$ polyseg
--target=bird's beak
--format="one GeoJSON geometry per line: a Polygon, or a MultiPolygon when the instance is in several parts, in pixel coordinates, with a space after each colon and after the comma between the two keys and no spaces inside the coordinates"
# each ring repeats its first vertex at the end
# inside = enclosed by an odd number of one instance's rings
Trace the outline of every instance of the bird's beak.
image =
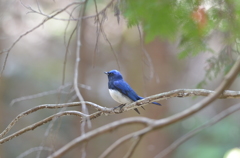
{"type": "Polygon", "coordinates": [[[108,72],[103,72],[107,75],[108,75],[108,72]]]}

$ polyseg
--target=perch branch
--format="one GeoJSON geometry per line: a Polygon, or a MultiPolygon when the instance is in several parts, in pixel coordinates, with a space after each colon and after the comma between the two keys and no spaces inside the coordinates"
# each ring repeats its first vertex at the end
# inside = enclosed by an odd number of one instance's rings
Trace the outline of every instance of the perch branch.
{"type": "MultiPolygon", "coordinates": [[[[184,119],[196,113],[202,109],[207,106],[215,100],[223,93],[225,89],[229,87],[236,77],[240,70],[240,58],[238,58],[238,59],[230,71],[224,78],[220,85],[216,88],[215,92],[210,94],[210,95],[205,98],[191,107],[183,111],[172,116],[168,117],[164,119],[156,120],[146,119],[148,120],[147,127],[143,129],[129,134],[123,137],[118,140],[112,145],[108,148],[111,148],[111,151],[107,152],[106,151],[104,156],[107,155],[113,151],[113,150],[124,142],[128,140],[133,137],[139,136],[143,136],[147,133],[153,130],[159,129],[184,119]]],[[[123,119],[101,127],[89,132],[82,136],[76,138],[49,156],[49,158],[56,158],[61,156],[73,148],[77,145],[95,137],[100,134],[105,133],[110,131],[110,129],[112,130],[127,123],[123,124],[123,120],[125,121],[128,119],[123,119]]],[[[137,119],[135,118],[129,118],[132,119],[137,119]]],[[[139,120],[140,122],[140,118],[138,118],[139,120]]],[[[147,122],[143,122],[141,123],[145,123],[147,122]]]]}
{"type": "MultiPolygon", "coordinates": [[[[0,134],[0,138],[1,138],[9,132],[10,130],[16,123],[17,122],[22,118],[25,116],[26,116],[41,109],[46,109],[46,108],[50,109],[54,109],[66,107],[71,107],[78,106],[82,105],[82,102],[72,102],[72,103],[56,104],[48,104],[40,105],[36,107],[30,109],[26,111],[19,114],[16,118],[11,121],[11,122],[4,131],[0,134]]],[[[98,110],[102,109],[100,110],[105,109],[96,104],[89,102],[85,102],[85,104],[93,106],[96,107],[94,108],[100,107],[102,108],[98,109],[98,110]]],[[[92,117],[96,117],[99,115],[93,115],[95,116],[90,116],[92,117]]]]}
{"type": "MultiPolygon", "coordinates": [[[[84,103],[98,110],[99,111],[90,115],[90,120],[91,120],[100,116],[103,114],[107,115],[112,114],[116,114],[127,111],[139,107],[139,105],[144,106],[148,104],[150,102],[158,100],[163,100],[175,97],[179,97],[200,96],[207,96],[214,93],[214,91],[207,90],[203,89],[179,89],[167,92],[166,92],[148,97],[144,99],[130,104],[125,106],[122,110],[118,109],[113,110],[112,108],[103,107],[94,103],[85,101],[87,102],[84,103]]],[[[40,105],[19,114],[7,127],[0,135],[0,139],[1,138],[8,133],[11,128],[23,117],[28,115],[41,109],[46,109],[44,108],[53,109],[67,107],[79,106],[82,105],[82,102],[72,102],[72,103],[52,104],[48,104],[40,105]]],[[[219,97],[220,99],[229,98],[240,98],[240,92],[238,91],[233,91],[225,90],[219,97]]]]}

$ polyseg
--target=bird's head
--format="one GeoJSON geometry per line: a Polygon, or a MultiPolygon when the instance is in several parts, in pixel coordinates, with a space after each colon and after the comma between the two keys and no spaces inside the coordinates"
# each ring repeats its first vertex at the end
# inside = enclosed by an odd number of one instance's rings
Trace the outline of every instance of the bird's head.
{"type": "Polygon", "coordinates": [[[109,81],[112,80],[116,80],[123,79],[123,78],[120,72],[116,70],[112,70],[108,72],[104,72],[108,77],[109,81]]]}

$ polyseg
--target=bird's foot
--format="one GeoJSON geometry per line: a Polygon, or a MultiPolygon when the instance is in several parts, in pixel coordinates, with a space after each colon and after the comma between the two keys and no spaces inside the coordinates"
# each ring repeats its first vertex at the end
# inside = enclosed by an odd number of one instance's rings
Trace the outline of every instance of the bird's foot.
{"type": "Polygon", "coordinates": [[[120,109],[119,112],[122,112],[122,108],[127,104],[122,104],[118,106],[113,108],[113,111],[116,111],[114,110],[119,108],[120,109]]]}

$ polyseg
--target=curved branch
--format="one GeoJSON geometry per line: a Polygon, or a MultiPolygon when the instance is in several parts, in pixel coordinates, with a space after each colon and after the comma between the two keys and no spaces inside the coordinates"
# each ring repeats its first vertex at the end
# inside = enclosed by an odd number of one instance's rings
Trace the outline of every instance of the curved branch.
{"type": "MultiPolygon", "coordinates": [[[[67,107],[71,107],[78,106],[82,105],[82,102],[72,102],[72,103],[56,104],[48,104],[40,105],[38,106],[21,113],[16,117],[11,122],[4,131],[0,134],[0,138],[1,138],[9,132],[10,130],[21,118],[39,110],[48,108],[49,109],[53,109],[67,107]]],[[[96,104],[90,102],[86,102],[84,103],[90,105],[94,107],[99,110],[101,109],[105,109],[96,104]],[[98,109],[98,107],[101,107],[101,108],[98,109]]],[[[92,116],[90,116],[94,118],[98,117],[99,114],[96,114],[92,116]]]]}
{"type": "Polygon", "coordinates": [[[134,140],[132,141],[134,141],[128,151],[124,157],[125,158],[130,158],[134,152],[139,143],[141,139],[142,138],[138,136],[138,137],[133,138],[134,140]]]}
{"type": "Polygon", "coordinates": [[[153,129],[154,125],[153,127],[154,122],[156,122],[156,120],[152,122],[151,121],[151,125],[143,129],[129,134],[122,137],[115,142],[100,155],[99,158],[104,158],[106,157],[115,150],[118,146],[122,144],[128,140],[134,137],[140,137],[149,132],[153,129]]]}
{"type": "Polygon", "coordinates": [[[63,111],[65,112],[60,112],[51,116],[48,117],[38,122],[28,126],[8,136],[2,139],[0,139],[0,144],[2,144],[22,134],[28,131],[33,130],[38,127],[44,124],[53,120],[54,118],[64,116],[72,115],[77,116],[82,118],[83,117],[89,117],[89,115],[86,115],[78,111],[63,111]]]}
{"type": "MultiPolygon", "coordinates": [[[[203,89],[179,89],[167,92],[166,92],[148,97],[144,99],[127,105],[122,108],[121,110],[118,108],[114,110],[111,108],[103,107],[97,104],[91,102],[85,101],[85,105],[86,104],[98,110],[99,111],[90,115],[90,120],[94,119],[102,115],[103,114],[107,115],[112,114],[117,114],[134,109],[139,107],[139,105],[144,106],[153,101],[159,100],[163,100],[175,97],[179,97],[200,96],[207,96],[214,93],[214,91],[207,90],[203,89]]],[[[48,104],[40,105],[38,106],[21,113],[13,120],[11,122],[4,131],[0,134],[0,138],[1,138],[8,133],[11,128],[23,117],[28,115],[41,109],[46,109],[44,108],[53,109],[67,107],[79,106],[82,105],[82,102],[72,102],[72,103],[52,104],[48,104]]],[[[240,98],[240,92],[238,91],[231,91],[227,90],[222,93],[219,97],[220,99],[227,98],[240,98]]]]}
{"type": "MultiPolygon", "coordinates": [[[[131,133],[117,140],[112,146],[108,147],[112,149],[107,153],[109,153],[121,144],[126,141],[133,137],[139,136],[143,136],[149,132],[169,125],[184,119],[196,113],[211,103],[218,98],[225,89],[229,87],[234,80],[240,70],[240,58],[238,58],[238,59],[230,71],[224,78],[224,79],[221,84],[217,87],[216,91],[205,98],[191,107],[185,110],[184,111],[164,119],[156,120],[152,120],[149,122],[150,119],[146,119],[148,120],[147,127],[143,129],[136,132],[131,133]]],[[[123,125],[123,121],[127,121],[124,119],[122,120],[116,121],[107,125],[101,127],[89,132],[82,136],[76,138],[58,150],[48,157],[49,158],[56,158],[61,156],[77,145],[95,137],[100,134],[105,133],[111,130],[119,127],[123,125]]]]}
{"type": "Polygon", "coordinates": [[[213,125],[217,123],[228,116],[239,110],[240,110],[240,104],[237,104],[223,111],[215,116],[208,122],[189,132],[183,136],[172,143],[172,144],[162,151],[157,155],[153,158],[163,158],[178,147],[179,146],[192,137],[204,129],[213,125]]]}
{"type": "Polygon", "coordinates": [[[151,124],[152,120],[153,122],[154,120],[148,118],[140,117],[131,117],[133,118],[128,118],[117,121],[111,123],[98,128],[92,131],[88,132],[81,136],[76,138],[51,155],[47,158],[54,158],[62,156],[64,154],[77,145],[81,142],[85,142],[99,135],[113,130],[114,129],[119,128],[119,127],[131,124],[135,124],[137,123],[147,125],[151,124]]]}
{"type": "MultiPolygon", "coordinates": [[[[144,106],[154,101],[157,101],[164,100],[177,97],[181,98],[185,97],[202,96],[207,96],[215,94],[215,91],[208,90],[204,89],[177,89],[167,92],[165,92],[147,97],[141,100],[139,100],[130,104],[125,105],[122,109],[118,108],[113,111],[120,113],[121,112],[122,112],[130,110],[136,108],[140,106],[144,106]]],[[[227,99],[240,98],[240,91],[235,91],[225,90],[225,91],[220,93],[217,97],[220,99],[227,99]]]]}

